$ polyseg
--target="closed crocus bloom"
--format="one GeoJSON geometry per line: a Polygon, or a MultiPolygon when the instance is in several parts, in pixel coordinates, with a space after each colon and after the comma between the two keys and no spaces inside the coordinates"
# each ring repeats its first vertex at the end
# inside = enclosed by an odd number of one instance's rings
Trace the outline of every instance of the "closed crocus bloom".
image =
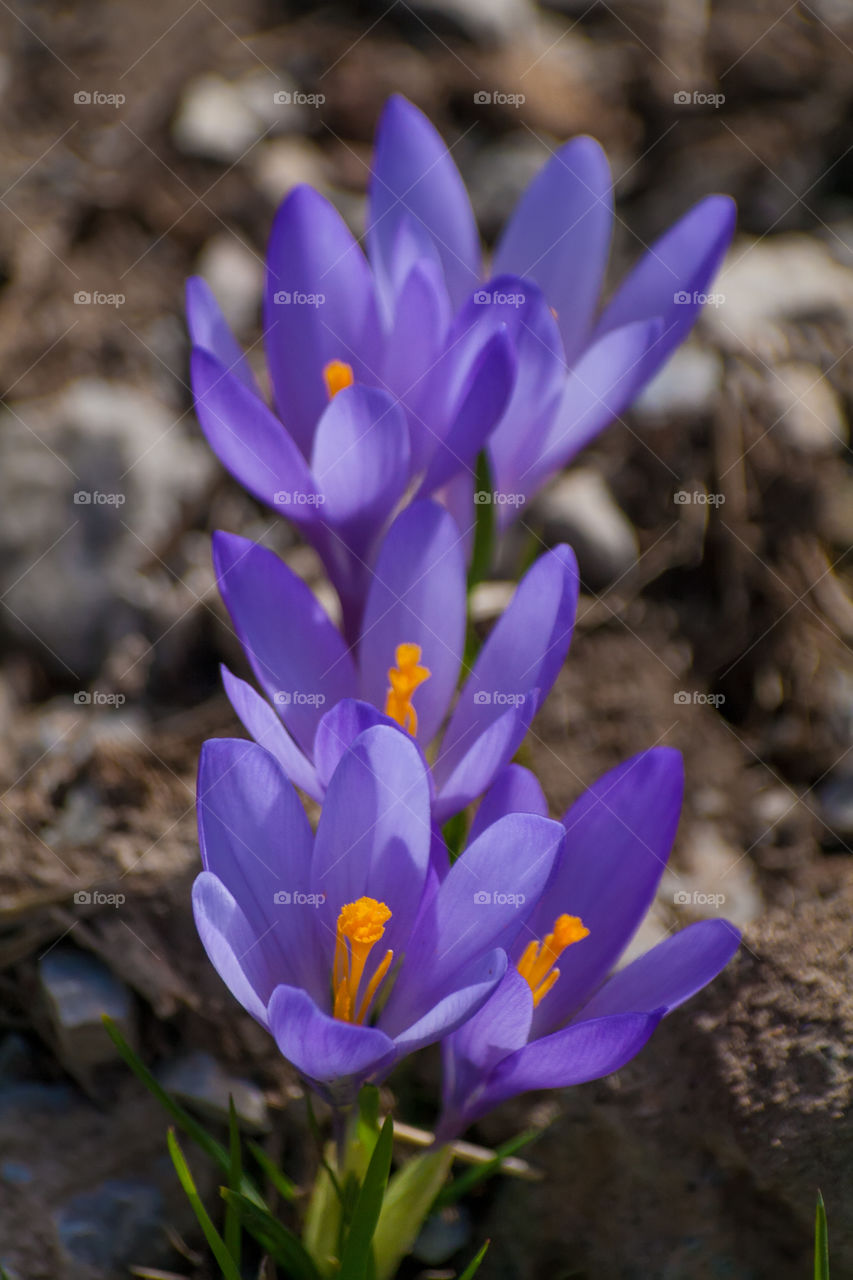
{"type": "Polygon", "coordinates": [[[473,842],[439,885],[431,867],[430,799],[427,772],[414,742],[381,724],[362,732],[342,754],[329,783],[315,836],[296,792],[273,757],[254,742],[227,739],[208,741],[203,748],[198,781],[198,818],[203,867],[192,892],[196,925],[210,960],[237,1000],[274,1036],[282,1053],[314,1088],[334,1103],[349,1104],[363,1081],[382,1078],[400,1057],[451,1032],[482,1005],[506,971],[506,952],[495,940],[513,938],[543,891],[564,835],[561,825],[533,814],[507,814],[473,842]]]}
{"type": "MultiPolygon", "coordinates": [[[[651,905],[674,840],[682,800],[683,776],[680,754],[669,748],[656,748],[635,757],[603,776],[569,809],[563,820],[567,838],[545,891],[514,941],[506,944],[511,961],[501,983],[479,1013],[444,1041],[444,1113],[438,1130],[445,1140],[509,1097],[531,1089],[563,1087],[592,1080],[616,1070],[638,1053],[665,1014],[701,989],[728,963],[739,943],[739,932],[725,920],[708,920],[686,927],[614,973],[615,965],[651,905]]],[[[513,775],[502,774],[482,806],[471,837],[500,821],[509,803],[541,815],[548,811],[540,787],[527,771],[513,765],[513,775]]]]}
{"type": "Polygon", "coordinates": [[[453,702],[464,652],[466,593],[465,561],[459,531],[451,515],[437,503],[424,500],[403,510],[382,543],[368,591],[355,653],[307,586],[271,551],[231,534],[215,534],[214,557],[219,588],[264,697],[225,670],[225,686],[236,712],[253,737],[275,755],[293,782],[320,800],[343,750],[369,724],[386,723],[425,748],[436,742],[436,752],[430,773],[435,821],[443,822],[483,793],[513,756],[563,664],[571,640],[578,594],[578,576],[574,554],[564,545],[545,553],[524,576],[464,682],[444,732],[440,732],[453,702]]]}

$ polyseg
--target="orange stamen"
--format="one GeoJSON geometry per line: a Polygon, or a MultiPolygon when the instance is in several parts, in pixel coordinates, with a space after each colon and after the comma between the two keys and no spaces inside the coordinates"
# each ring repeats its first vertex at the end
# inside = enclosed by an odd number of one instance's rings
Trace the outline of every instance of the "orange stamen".
{"type": "Polygon", "coordinates": [[[323,376],[330,401],[340,391],[352,385],[354,380],[353,370],[351,364],[335,359],[324,365],[323,376]]]}
{"type": "Polygon", "coordinates": [[[553,929],[541,942],[531,941],[525,949],[517,965],[518,972],[527,982],[533,994],[534,1007],[538,1005],[559,979],[560,971],[554,967],[561,954],[570,946],[589,936],[589,931],[579,917],[562,914],[556,919],[553,929]]]}
{"type": "Polygon", "coordinates": [[[393,958],[393,951],[388,951],[371,979],[361,1003],[357,1004],[359,989],[368,957],[374,945],[384,934],[384,928],[392,913],[386,905],[370,897],[361,897],[355,901],[344,905],[338,915],[333,970],[333,1013],[338,1020],[362,1024],[374,996],[389,969],[393,958]]]}
{"type": "Polygon", "coordinates": [[[415,691],[431,674],[429,669],[420,665],[421,648],[418,644],[405,643],[397,646],[395,653],[396,667],[389,668],[388,675],[390,685],[386,697],[385,714],[392,718],[413,736],[417,733],[417,715],[411,700],[415,691]]]}

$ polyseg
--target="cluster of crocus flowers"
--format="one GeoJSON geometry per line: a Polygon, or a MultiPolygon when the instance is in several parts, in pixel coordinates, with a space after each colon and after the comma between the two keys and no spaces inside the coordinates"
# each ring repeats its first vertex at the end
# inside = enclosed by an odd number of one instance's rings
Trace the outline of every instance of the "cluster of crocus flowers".
{"type": "Polygon", "coordinates": [[[514,1092],[586,1081],[618,1068],[642,1047],[663,1015],[714,977],[737,947],[737,932],[721,920],[690,926],[620,970],[616,964],[651,903],[673,842],[681,803],[681,758],[668,747],[648,751],[600,778],[557,823],[534,776],[512,760],[567,657],[578,598],[578,571],[571,548],[557,545],[531,564],[472,665],[466,665],[467,583],[477,457],[486,451],[498,496],[527,497],[626,406],[688,330],[732,232],[732,204],[719,196],[701,202],[653,246],[603,309],[598,308],[613,216],[609,171],[598,144],[579,138],[556,153],[523,197],[499,244],[486,287],[475,226],[462,181],[439,135],[416,109],[399,97],[389,103],[380,125],[369,198],[366,256],[331,205],[308,187],[294,190],[278,212],[268,256],[264,334],[274,400],[270,408],[206,285],[195,279],[188,289],[193,384],[200,423],[215,453],[252,494],[288,516],[317,549],[341,601],[339,626],[302,579],[270,550],[228,532],[213,537],[217,583],[258,688],[223,668],[225,691],[250,738],[205,743],[199,772],[198,807],[203,866],[193,894],[197,927],[212,962],[241,1005],[265,1027],[303,1078],[334,1104],[349,1105],[364,1081],[382,1081],[403,1055],[441,1041],[446,1075],[439,1138],[448,1139],[514,1092]],[[445,842],[443,825],[476,805],[466,842],[454,860],[445,842]],[[321,806],[315,833],[298,791],[321,806]]]}

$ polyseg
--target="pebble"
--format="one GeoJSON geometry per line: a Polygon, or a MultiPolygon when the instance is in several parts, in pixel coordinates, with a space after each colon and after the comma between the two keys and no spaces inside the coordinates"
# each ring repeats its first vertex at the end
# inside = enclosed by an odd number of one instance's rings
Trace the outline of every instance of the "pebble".
{"type": "Polygon", "coordinates": [[[326,173],[321,154],[313,144],[303,137],[295,136],[271,139],[260,144],[252,153],[250,162],[254,181],[261,192],[275,207],[297,185],[304,183],[321,190],[326,184],[326,173]]]}
{"type": "Polygon", "coordinates": [[[661,370],[645,388],[633,405],[633,413],[642,419],[708,414],[713,410],[722,384],[723,364],[719,354],[707,347],[688,342],[676,350],[661,370]]]}
{"type": "MultiPolygon", "coordinates": [[[[832,833],[838,836],[841,843],[853,838],[853,774],[840,772],[830,778],[818,789],[817,796],[821,816],[832,833]]],[[[822,831],[821,836],[829,836],[828,832],[822,831]]]]}
{"type": "Polygon", "coordinates": [[[128,989],[96,956],[68,947],[56,946],[42,958],[38,967],[39,981],[61,1058],[70,1069],[84,1070],[115,1059],[116,1051],[102,1024],[102,1013],[111,1017],[126,1040],[132,1044],[135,1038],[132,997],[128,989]]]}
{"type": "Polygon", "coordinates": [[[432,1266],[439,1265],[446,1262],[456,1253],[467,1245],[471,1236],[471,1227],[470,1218],[464,1207],[453,1206],[431,1215],[427,1219],[418,1236],[414,1246],[412,1256],[419,1262],[432,1266]]]}
{"type": "Polygon", "coordinates": [[[696,822],[687,833],[678,870],[669,869],[664,873],[658,895],[659,901],[675,907],[694,918],[725,918],[740,928],[756,919],[762,912],[762,901],[749,858],[728,843],[715,825],[709,822],[696,822]]]}
{"type": "Polygon", "coordinates": [[[199,256],[196,269],[211,288],[230,327],[241,335],[251,329],[258,322],[264,279],[264,264],[261,256],[232,234],[222,233],[209,240],[199,256]]]}
{"type": "Polygon", "coordinates": [[[75,1260],[98,1268],[125,1268],[131,1265],[149,1262],[163,1252],[165,1229],[163,1196],[156,1186],[134,1179],[117,1178],[107,1180],[92,1190],[76,1195],[56,1214],[56,1226],[63,1249],[75,1260]]]}
{"type": "Polygon", "coordinates": [[[849,433],[838,397],[818,367],[804,362],[792,361],[776,366],[769,388],[775,422],[772,430],[800,453],[825,454],[839,451],[845,447],[849,433]]]}
{"type": "Polygon", "coordinates": [[[577,554],[582,580],[595,590],[605,588],[623,576],[638,561],[639,549],[636,534],[629,520],[617,505],[605,481],[599,473],[591,468],[576,468],[556,480],[536,502],[536,514],[544,525],[545,537],[549,543],[568,542],[577,554]]]}
{"type": "Polygon", "coordinates": [[[263,1092],[250,1082],[230,1077],[212,1055],[201,1051],[194,1051],[175,1059],[163,1068],[159,1077],[161,1085],[180,1100],[214,1119],[227,1123],[229,1116],[229,1095],[233,1097],[235,1109],[242,1126],[256,1133],[269,1131],[269,1120],[267,1107],[263,1092]]]}
{"type": "Polygon", "coordinates": [[[429,29],[430,23],[459,35],[474,44],[490,46],[502,45],[510,41],[535,20],[535,8],[525,0],[411,0],[409,7],[429,29]]]}

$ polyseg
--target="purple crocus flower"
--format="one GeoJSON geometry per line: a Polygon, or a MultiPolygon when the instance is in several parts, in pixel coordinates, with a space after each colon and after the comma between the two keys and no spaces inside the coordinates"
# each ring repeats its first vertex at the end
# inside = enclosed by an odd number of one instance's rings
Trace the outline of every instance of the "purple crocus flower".
{"type": "MultiPolygon", "coordinates": [[[[251,735],[274,754],[294,783],[321,800],[342,752],[362,729],[376,722],[391,724],[426,749],[442,728],[456,690],[465,644],[466,577],[461,535],[451,515],[437,503],[425,500],[402,510],[383,541],[369,587],[355,653],[307,586],[273,552],[233,534],[214,535],[214,561],[221,594],[266,701],[250,685],[223,670],[225,687],[236,712],[251,735]]],[[[435,790],[433,816],[441,823],[482,794],[514,754],[561,668],[570,643],[578,595],[578,572],[570,548],[561,545],[541,556],[522,579],[509,605],[491,632],[464,683],[429,772],[435,790]]]]}
{"type": "Polygon", "coordinates": [[[600,303],[613,221],[612,181],[603,149],[590,137],[575,138],[554,154],[523,195],[495,251],[492,281],[485,286],[479,238],[464,184],[440,136],[422,113],[400,96],[391,97],[380,120],[368,200],[367,232],[368,260],[334,208],[312,188],[298,186],[286,197],[276,217],[268,250],[263,332],[277,413],[263,405],[251,372],[207,286],[198,278],[188,285],[188,317],[193,346],[193,383],[201,425],[218,457],[254,495],[286,512],[316,544],[343,597],[347,619],[359,608],[360,560],[369,562],[384,516],[405,491],[423,496],[440,490],[465,529],[470,521],[474,458],[487,440],[497,492],[503,521],[628,405],[691,328],[733,231],[734,206],[728,197],[712,196],[700,202],[649,248],[603,310],[600,303]]]}
{"type": "Polygon", "coordinates": [[[281,1051],[307,1081],[331,1101],[346,1105],[366,1079],[382,1077],[400,1057],[449,1033],[482,1005],[506,971],[506,954],[496,939],[511,940],[543,890],[564,835],[561,825],[533,814],[508,814],[472,843],[440,885],[431,869],[430,791],[427,771],[415,744],[381,724],[364,731],[344,752],[330,781],[315,836],[296,792],[273,757],[256,743],[226,739],[207,741],[202,750],[198,788],[198,817],[203,867],[192,892],[196,925],[210,960],[237,1000],[273,1035],[281,1051]],[[484,912],[475,902],[477,892],[491,895],[492,909],[484,912]]]}
{"type": "MultiPolygon", "coordinates": [[[[725,920],[707,920],[688,926],[616,972],[611,972],[652,902],[675,837],[682,800],[683,772],[680,754],[670,748],[654,748],[631,759],[601,777],[565,814],[566,840],[544,894],[514,942],[506,944],[511,963],[497,991],[473,1018],[444,1041],[444,1112],[439,1131],[445,1141],[505,1099],[530,1089],[564,1087],[596,1079],[621,1067],[641,1050],[662,1017],[713,979],[738,949],[739,932],[725,920]]],[[[471,838],[502,817],[507,805],[544,815],[548,807],[536,780],[519,766],[512,766],[483,801],[471,838]]]]}

